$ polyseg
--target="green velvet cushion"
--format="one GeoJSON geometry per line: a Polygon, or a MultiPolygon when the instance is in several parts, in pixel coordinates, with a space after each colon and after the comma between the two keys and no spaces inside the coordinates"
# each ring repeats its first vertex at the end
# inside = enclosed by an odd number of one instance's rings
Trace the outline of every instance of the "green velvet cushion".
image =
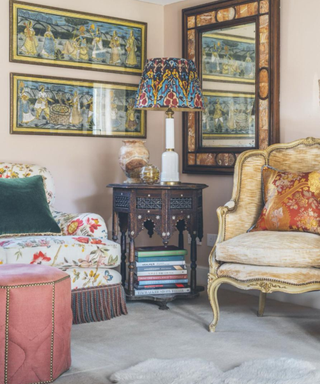
{"type": "Polygon", "coordinates": [[[51,233],[61,233],[61,229],[55,221],[51,213],[47,200],[42,176],[33,176],[33,177],[10,179],[0,179],[0,236],[9,235],[44,234],[51,233]]]}

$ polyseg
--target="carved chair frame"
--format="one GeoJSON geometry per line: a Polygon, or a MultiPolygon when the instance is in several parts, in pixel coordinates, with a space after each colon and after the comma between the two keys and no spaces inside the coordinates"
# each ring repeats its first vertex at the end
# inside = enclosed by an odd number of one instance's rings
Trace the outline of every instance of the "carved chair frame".
{"type": "Polygon", "coordinates": [[[242,153],[239,157],[235,165],[234,186],[231,200],[223,206],[218,208],[217,211],[219,226],[218,236],[215,245],[211,251],[209,257],[209,268],[207,291],[213,313],[213,320],[209,326],[209,332],[215,332],[216,327],[219,320],[219,306],[217,293],[219,288],[222,284],[229,284],[239,289],[246,290],[256,290],[260,291],[258,316],[263,316],[267,294],[274,292],[281,292],[291,294],[298,294],[320,290],[320,281],[311,281],[307,283],[300,284],[296,284],[279,279],[270,278],[259,278],[242,281],[229,276],[218,276],[218,269],[223,263],[216,260],[216,245],[226,240],[226,231],[227,227],[226,220],[227,216],[231,215],[237,211],[238,204],[240,197],[243,165],[247,159],[253,156],[262,156],[268,166],[270,154],[274,151],[291,149],[303,145],[307,147],[320,146],[320,139],[308,138],[295,141],[288,144],[275,144],[264,150],[253,150],[242,153]]]}

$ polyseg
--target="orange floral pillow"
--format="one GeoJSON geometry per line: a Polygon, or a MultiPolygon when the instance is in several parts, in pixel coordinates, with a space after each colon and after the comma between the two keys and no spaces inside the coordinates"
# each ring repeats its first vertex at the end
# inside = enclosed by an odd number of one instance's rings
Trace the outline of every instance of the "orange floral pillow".
{"type": "Polygon", "coordinates": [[[265,205],[257,222],[249,231],[262,231],[266,230],[273,231],[300,231],[320,234],[320,172],[298,173],[282,172],[268,166],[262,168],[263,192],[265,205]]]}

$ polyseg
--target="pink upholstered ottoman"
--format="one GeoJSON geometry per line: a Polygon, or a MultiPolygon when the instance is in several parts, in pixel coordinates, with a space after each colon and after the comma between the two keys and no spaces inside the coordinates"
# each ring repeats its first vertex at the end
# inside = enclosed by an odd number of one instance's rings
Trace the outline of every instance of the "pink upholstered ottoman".
{"type": "Polygon", "coordinates": [[[70,335],[72,320],[70,279],[69,275],[55,268],[42,265],[13,264],[0,266],[0,384],[15,384],[50,383],[71,366],[70,335]]]}

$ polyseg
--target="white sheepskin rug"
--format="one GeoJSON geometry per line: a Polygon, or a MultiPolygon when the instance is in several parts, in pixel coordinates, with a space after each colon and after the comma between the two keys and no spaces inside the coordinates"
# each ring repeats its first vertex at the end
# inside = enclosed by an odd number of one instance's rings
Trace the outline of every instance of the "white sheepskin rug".
{"type": "Polygon", "coordinates": [[[111,382],[122,384],[316,384],[320,383],[320,370],[315,369],[313,365],[308,362],[285,358],[278,359],[256,360],[246,362],[237,367],[226,372],[223,372],[211,362],[199,359],[174,359],[168,360],[150,359],[130,368],[113,374],[110,378],[111,382]]]}

